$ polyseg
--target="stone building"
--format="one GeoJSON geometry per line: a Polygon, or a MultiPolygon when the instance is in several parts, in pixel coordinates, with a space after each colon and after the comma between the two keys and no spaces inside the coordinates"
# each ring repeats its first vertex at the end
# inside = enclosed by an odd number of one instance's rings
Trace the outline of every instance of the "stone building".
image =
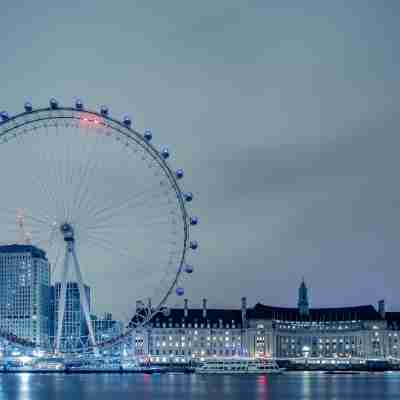
{"type": "Polygon", "coordinates": [[[366,305],[336,308],[310,308],[307,287],[304,280],[299,287],[298,308],[276,307],[257,303],[253,308],[247,308],[246,299],[242,298],[241,307],[236,309],[208,309],[206,299],[203,300],[203,308],[190,309],[186,299],[183,308],[170,309],[169,315],[158,314],[145,328],[137,330],[135,336],[135,351],[137,355],[148,356],[155,362],[181,362],[213,356],[221,357],[244,356],[269,356],[281,359],[306,358],[313,359],[348,358],[359,359],[388,358],[399,358],[400,313],[386,312],[384,301],[379,302],[378,311],[371,305],[366,305]]]}
{"type": "Polygon", "coordinates": [[[152,362],[188,362],[193,359],[199,359],[212,356],[224,357],[242,355],[247,355],[247,350],[244,345],[246,332],[244,327],[246,308],[245,300],[243,300],[242,309],[231,310],[221,309],[207,309],[207,300],[203,299],[203,308],[190,309],[185,299],[183,309],[170,309],[168,315],[159,314],[144,328],[137,330],[135,334],[135,343],[136,355],[150,355],[152,362]]]}

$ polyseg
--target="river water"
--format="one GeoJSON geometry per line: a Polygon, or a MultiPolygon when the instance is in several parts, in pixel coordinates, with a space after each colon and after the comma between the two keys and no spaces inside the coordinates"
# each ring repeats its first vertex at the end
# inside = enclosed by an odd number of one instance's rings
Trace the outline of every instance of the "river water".
{"type": "Polygon", "coordinates": [[[105,374],[76,375],[50,374],[0,374],[0,400],[88,400],[177,399],[181,400],[192,399],[209,399],[213,400],[234,399],[293,400],[297,399],[340,400],[400,400],[400,373],[380,373],[360,375],[328,375],[320,373],[294,373],[272,376],[211,376],[176,374],[131,375],[105,374]]]}

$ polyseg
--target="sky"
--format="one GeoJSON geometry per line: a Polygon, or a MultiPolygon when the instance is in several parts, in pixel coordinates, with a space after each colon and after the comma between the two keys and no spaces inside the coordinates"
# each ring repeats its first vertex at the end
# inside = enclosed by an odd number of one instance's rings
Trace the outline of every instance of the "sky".
{"type": "MultiPolygon", "coordinates": [[[[46,106],[50,97],[56,96],[63,105],[71,105],[78,96],[92,109],[107,103],[113,116],[132,115],[136,129],[152,128],[155,142],[168,145],[173,153],[173,164],[185,169],[185,186],[196,195],[190,212],[199,216],[200,224],[193,234],[201,245],[194,261],[195,272],[184,288],[191,304],[200,306],[202,297],[208,298],[210,307],[239,307],[241,297],[246,295],[249,305],[259,302],[272,305],[296,306],[298,287],[303,276],[309,288],[311,306],[340,306],[376,303],[381,298],[386,300],[388,309],[400,311],[399,283],[400,193],[398,174],[400,81],[399,76],[400,53],[398,49],[400,5],[397,1],[303,1],[271,0],[167,1],[39,1],[3,0],[0,18],[1,77],[0,106],[11,114],[22,111],[24,101],[29,100],[36,106],[46,106]]],[[[181,299],[172,298],[171,304],[182,304],[181,299]]],[[[30,168],[21,159],[20,168],[30,168]]],[[[129,284],[118,289],[129,292],[129,284]]]]}

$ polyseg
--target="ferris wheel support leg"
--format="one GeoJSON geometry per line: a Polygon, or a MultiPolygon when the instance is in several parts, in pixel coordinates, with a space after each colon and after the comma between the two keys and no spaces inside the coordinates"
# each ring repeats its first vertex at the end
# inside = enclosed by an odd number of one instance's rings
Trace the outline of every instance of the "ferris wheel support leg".
{"type": "Polygon", "coordinates": [[[97,348],[91,320],[90,316],[89,305],[88,301],[83,282],[82,274],[80,268],[74,245],[72,248],[72,254],[74,262],[76,274],[78,281],[80,299],[89,333],[89,337],[92,344],[94,346],[95,352],[97,352],[97,348]]]}
{"type": "Polygon", "coordinates": [[[60,350],[61,338],[63,329],[65,309],[66,300],[67,282],[67,276],[69,261],[70,254],[71,250],[70,250],[69,246],[66,246],[66,250],[64,262],[63,266],[61,283],[60,294],[58,301],[58,321],[57,328],[56,345],[55,349],[57,354],[60,350]]]}

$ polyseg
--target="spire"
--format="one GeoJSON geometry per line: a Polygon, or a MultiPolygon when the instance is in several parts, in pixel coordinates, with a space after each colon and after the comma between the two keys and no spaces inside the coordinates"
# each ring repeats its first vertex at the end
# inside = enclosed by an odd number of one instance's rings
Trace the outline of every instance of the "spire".
{"type": "Polygon", "coordinates": [[[308,316],[309,314],[308,290],[309,289],[307,289],[303,276],[301,284],[299,288],[298,305],[299,312],[301,316],[308,316]]]}

